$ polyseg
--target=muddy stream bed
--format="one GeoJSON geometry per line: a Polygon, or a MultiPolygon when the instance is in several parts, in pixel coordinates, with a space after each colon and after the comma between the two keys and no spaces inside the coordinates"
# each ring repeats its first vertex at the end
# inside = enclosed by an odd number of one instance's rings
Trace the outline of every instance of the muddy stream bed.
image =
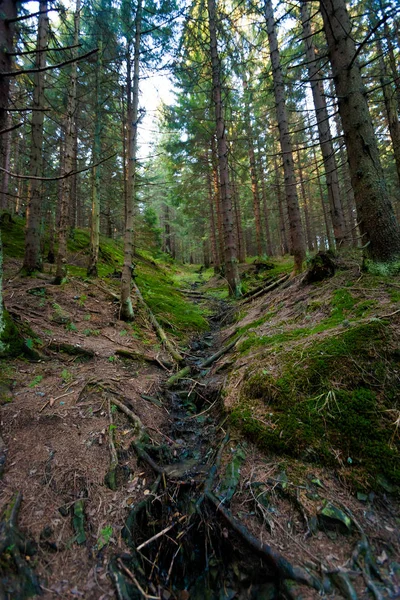
{"type": "MultiPolygon", "coordinates": [[[[168,408],[171,425],[167,435],[174,443],[173,448],[145,446],[136,450],[158,475],[149,495],[131,510],[122,534],[130,549],[129,553],[113,557],[110,564],[110,572],[121,600],[148,598],[206,600],[254,599],[263,600],[278,598],[282,589],[282,572],[289,576],[291,567],[271,552],[269,562],[262,547],[229,512],[229,505],[239,481],[240,467],[244,454],[240,445],[230,443],[221,406],[221,397],[224,375],[210,375],[207,369],[201,370],[198,366],[218,349],[218,318],[211,332],[192,342],[189,361],[193,368],[190,378],[179,381],[170,389],[164,388],[156,398],[168,408]],[[222,470],[222,477],[218,476],[222,453],[228,451],[232,457],[222,470]],[[274,559],[279,563],[279,570],[273,567],[274,559]]],[[[224,313],[225,306],[220,305],[220,314],[224,313]]]]}

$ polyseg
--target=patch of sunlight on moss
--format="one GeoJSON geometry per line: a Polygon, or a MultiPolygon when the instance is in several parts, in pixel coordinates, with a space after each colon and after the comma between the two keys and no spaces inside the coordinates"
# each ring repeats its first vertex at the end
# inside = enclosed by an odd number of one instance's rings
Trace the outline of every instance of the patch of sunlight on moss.
{"type": "Polygon", "coordinates": [[[172,279],[162,270],[152,270],[149,266],[142,263],[138,265],[136,282],[145,300],[164,327],[172,329],[175,334],[182,335],[189,331],[207,330],[208,324],[204,316],[205,312],[197,305],[187,301],[174,287],[172,279]]]}

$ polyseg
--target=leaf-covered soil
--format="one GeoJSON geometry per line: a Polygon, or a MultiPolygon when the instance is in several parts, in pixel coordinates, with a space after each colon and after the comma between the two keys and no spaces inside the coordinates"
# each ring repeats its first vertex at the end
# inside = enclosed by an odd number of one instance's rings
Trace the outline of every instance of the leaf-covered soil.
{"type": "MultiPolygon", "coordinates": [[[[400,594],[399,563],[400,554],[398,497],[399,399],[398,311],[400,283],[397,278],[364,276],[355,263],[323,283],[304,286],[300,277],[231,309],[219,299],[226,296],[222,279],[215,278],[195,289],[202,294],[182,295],[176,288],[187,288],[201,276],[192,269],[159,266],[150,260],[138,261],[138,284],[158,319],[194,365],[237,337],[236,346],[206,370],[195,369],[171,391],[163,392],[163,383],[172,372],[170,356],[161,346],[143,310],[137,305],[134,324],[118,321],[118,306],[109,291],[118,293],[118,279],[108,278],[89,283],[78,270],[64,286],[52,286],[49,273],[34,279],[17,276],[20,261],[14,258],[6,262],[5,304],[21,328],[26,343],[41,354],[39,362],[18,357],[0,362],[1,431],[8,453],[1,485],[1,508],[9,507],[17,491],[23,493],[18,522],[21,532],[36,543],[38,551],[26,560],[38,575],[44,598],[118,598],[116,579],[110,579],[110,558],[116,563],[134,599],[148,595],[163,598],[318,598],[321,592],[297,582],[292,583],[249,545],[249,534],[324,583],[326,598],[390,598],[400,594]],[[131,420],[112,405],[115,398],[138,416],[146,432],[146,447],[159,448],[150,460],[138,458],[138,433],[131,420]],[[147,518],[132,529],[135,547],[161,532],[141,553],[135,553],[123,529],[128,517],[145,499],[147,518]],[[110,489],[111,438],[119,455],[115,489],[110,489]],[[217,313],[221,328],[204,333],[205,317],[217,313]],[[118,348],[137,352],[135,361],[115,354],[118,348]],[[376,461],[366,442],[376,436],[378,431],[376,461]],[[245,533],[234,530],[228,518],[237,519],[245,528],[245,533]],[[145,556],[136,571],[132,556],[145,556]],[[163,302],[163,298],[178,298],[179,304],[163,302]]],[[[287,261],[267,270],[251,265],[241,268],[248,291],[267,284],[291,269],[287,261]]],[[[10,568],[5,547],[0,568],[2,581],[10,568]]]]}

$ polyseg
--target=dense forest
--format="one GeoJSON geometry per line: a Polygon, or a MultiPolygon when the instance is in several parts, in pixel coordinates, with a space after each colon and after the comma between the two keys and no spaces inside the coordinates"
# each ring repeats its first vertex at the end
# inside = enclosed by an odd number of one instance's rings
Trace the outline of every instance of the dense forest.
{"type": "Polygon", "coordinates": [[[198,600],[305,598],[387,599],[399,597],[400,383],[400,15],[396,0],[304,0],[279,2],[243,0],[118,0],[32,1],[0,0],[0,598],[18,600],[38,595],[47,598],[198,600]]]}

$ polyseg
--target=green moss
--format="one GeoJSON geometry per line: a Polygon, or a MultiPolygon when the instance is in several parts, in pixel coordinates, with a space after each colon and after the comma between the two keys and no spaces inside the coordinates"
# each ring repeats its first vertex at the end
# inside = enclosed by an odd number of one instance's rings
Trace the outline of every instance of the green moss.
{"type": "Polygon", "coordinates": [[[18,217],[12,217],[12,220],[8,221],[1,221],[0,224],[3,246],[4,255],[9,257],[18,258],[22,258],[24,255],[25,233],[24,229],[25,225],[25,221],[18,217]]]}
{"type": "Polygon", "coordinates": [[[331,466],[345,465],[351,476],[357,475],[356,479],[366,481],[381,474],[400,485],[400,448],[393,424],[388,416],[398,397],[397,373],[399,360],[394,352],[389,324],[378,320],[345,329],[340,334],[312,343],[309,347],[283,352],[279,355],[280,375],[273,376],[263,368],[252,374],[242,386],[241,397],[231,412],[231,421],[263,449],[331,466]]]}
{"type": "Polygon", "coordinates": [[[137,266],[137,273],[136,282],[146,302],[164,327],[172,329],[175,334],[182,335],[186,332],[203,330],[207,328],[208,324],[199,306],[187,301],[174,287],[172,279],[160,268],[156,269],[144,263],[139,262],[137,266]]]}

